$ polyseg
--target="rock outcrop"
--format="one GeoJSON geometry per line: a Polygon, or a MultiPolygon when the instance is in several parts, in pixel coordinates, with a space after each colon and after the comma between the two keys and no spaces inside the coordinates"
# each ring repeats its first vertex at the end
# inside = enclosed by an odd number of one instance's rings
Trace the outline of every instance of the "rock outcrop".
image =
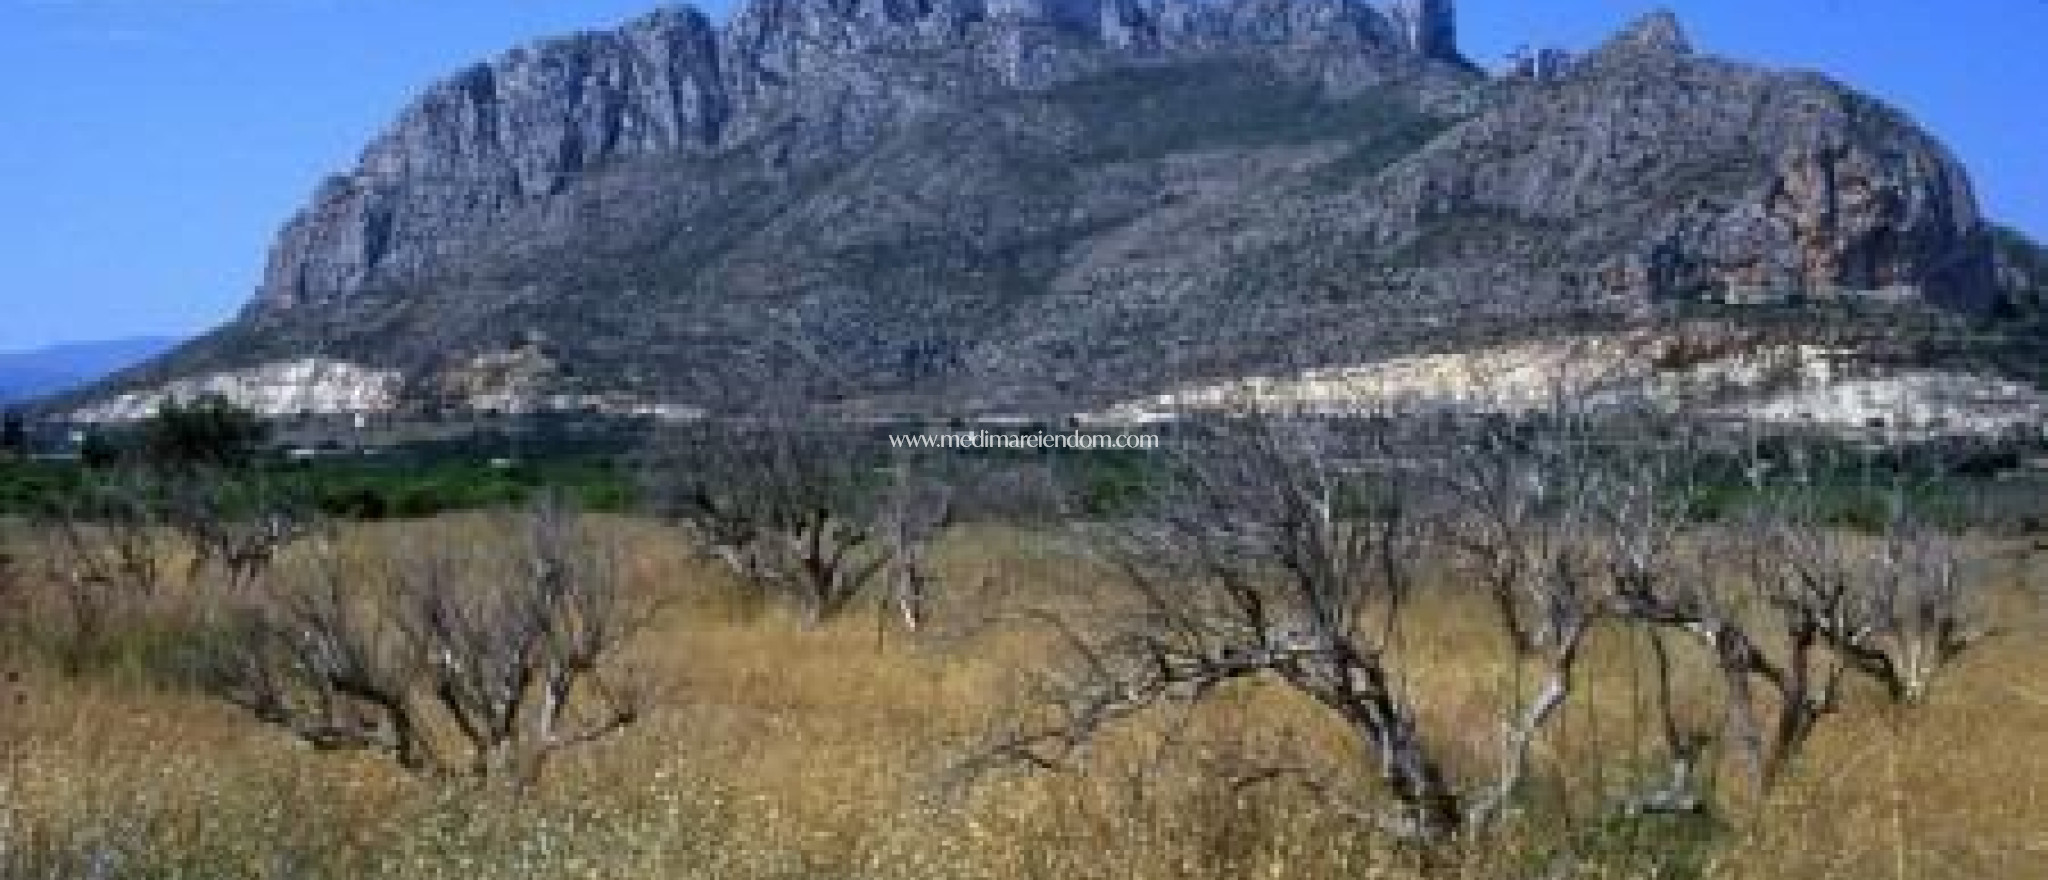
{"type": "Polygon", "coordinates": [[[1968,309],[1984,309],[1993,298],[1983,221],[1963,167],[1945,148],[1896,111],[1817,75],[1771,72],[1696,54],[1674,16],[1660,13],[1642,20],[1600,48],[1562,80],[1533,86],[1433,143],[1398,177],[1398,191],[1378,208],[1377,234],[1396,237],[1473,216],[1511,218],[1581,255],[1559,283],[1641,300],[1765,289],[1812,295],[1893,290],[1968,309]],[[1609,250],[1592,279],[1580,279],[1574,269],[1599,250],[1609,250]]]}
{"type": "Polygon", "coordinates": [[[238,370],[178,380],[156,388],[121,394],[69,412],[70,420],[86,423],[121,423],[150,418],[168,403],[186,403],[215,396],[264,416],[284,418],[308,415],[387,412],[397,406],[404,377],[395,371],[372,369],[349,363],[319,358],[304,359],[258,365],[238,370]]]}
{"type": "Polygon", "coordinates": [[[1587,62],[1594,66],[1624,67],[1646,61],[1656,63],[1693,54],[1693,45],[1677,15],[1669,10],[1661,10],[1640,18],[1610,39],[1590,55],[1587,62]]]}
{"type": "Polygon", "coordinates": [[[1688,411],[1735,423],[1763,422],[1914,438],[1997,434],[2037,427],[2048,414],[2048,395],[2032,384],[1949,370],[1901,367],[1858,362],[1854,351],[1729,337],[1699,327],[1662,331],[1568,336],[1454,353],[1398,358],[1358,367],[1312,370],[1295,375],[1242,378],[1221,384],[1179,389],[1081,416],[1085,424],[1144,425],[1204,414],[1249,412],[1338,415],[1420,411],[1525,414],[1552,408],[1561,392],[1590,407],[1642,407],[1688,411]]]}
{"type": "Polygon", "coordinates": [[[1450,2],[1339,0],[748,0],[722,25],[691,9],[664,9],[618,28],[536,43],[461,72],[426,91],[280,234],[261,291],[240,321],[126,381],[146,384],[317,355],[407,374],[410,388],[434,388],[506,354],[508,337],[545,334],[553,371],[520,394],[621,395],[693,405],[744,406],[772,382],[787,393],[869,409],[1051,406],[1118,399],[1198,379],[1368,362],[1567,326],[1626,324],[1671,302],[1759,291],[1812,296],[1870,293],[1976,311],[1997,298],[1988,234],[1960,164],[1902,114],[1818,75],[1758,69],[1699,52],[1672,15],[1656,14],[1547,75],[1490,78],[1462,59],[1450,2]]]}
{"type": "Polygon", "coordinates": [[[1396,0],[1390,11],[1394,25],[1409,50],[1416,54],[1433,60],[1455,64],[1468,64],[1459,46],[1457,18],[1454,4],[1448,0],[1396,0]]]}
{"type": "Polygon", "coordinates": [[[2007,310],[2016,316],[2036,320],[2048,318],[2048,249],[2017,230],[1999,227],[1992,232],[1995,269],[2001,297],[2007,310]]]}

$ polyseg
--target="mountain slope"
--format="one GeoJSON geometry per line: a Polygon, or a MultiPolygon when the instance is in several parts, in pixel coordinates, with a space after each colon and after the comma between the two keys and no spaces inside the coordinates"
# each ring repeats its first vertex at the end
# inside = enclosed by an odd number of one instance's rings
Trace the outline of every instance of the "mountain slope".
{"type": "Polygon", "coordinates": [[[1561,72],[1492,78],[1462,61],[1449,2],[1402,3],[1389,10],[1349,0],[752,0],[723,28],[691,10],[664,10],[621,27],[527,46],[434,86],[279,235],[263,288],[238,322],[125,379],[125,388],[313,355],[405,372],[409,399],[473,402],[512,364],[529,394],[743,408],[773,393],[880,408],[1073,407],[1198,379],[1356,363],[1533,332],[1628,325],[1667,303],[1755,292],[1881,291],[1972,312],[1997,302],[1988,232],[1959,163],[1900,113],[1817,75],[1762,70],[1696,53],[1669,15],[1652,15],[1561,72]]]}

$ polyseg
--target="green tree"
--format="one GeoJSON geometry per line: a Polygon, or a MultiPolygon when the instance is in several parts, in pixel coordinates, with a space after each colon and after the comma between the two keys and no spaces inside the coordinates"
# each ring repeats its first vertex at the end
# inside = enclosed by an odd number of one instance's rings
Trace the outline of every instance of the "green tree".
{"type": "Polygon", "coordinates": [[[120,446],[100,430],[93,430],[84,434],[78,444],[77,453],[79,460],[87,467],[97,470],[111,467],[119,463],[122,453],[120,446]]]}
{"type": "Polygon", "coordinates": [[[25,414],[18,410],[10,409],[0,416],[0,456],[22,456],[28,453],[29,441],[27,420],[25,414]]]}
{"type": "Polygon", "coordinates": [[[267,427],[257,414],[219,395],[207,395],[188,401],[167,401],[141,426],[139,450],[148,464],[165,467],[214,467],[237,468],[251,463],[263,447],[268,435],[267,427]]]}

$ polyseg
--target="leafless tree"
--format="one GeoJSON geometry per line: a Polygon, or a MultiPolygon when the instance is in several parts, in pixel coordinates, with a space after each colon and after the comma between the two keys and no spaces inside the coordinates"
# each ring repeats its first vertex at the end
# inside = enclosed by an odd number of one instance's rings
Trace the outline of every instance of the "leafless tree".
{"type": "Polygon", "coordinates": [[[1775,517],[1771,544],[1776,570],[1764,572],[1777,602],[1809,610],[1823,639],[1849,666],[1883,686],[1894,701],[1907,704],[1922,701],[1941,671],[1990,631],[1983,619],[1977,578],[1967,565],[1958,541],[1917,515],[1903,487],[1886,492],[1884,517],[1875,535],[1856,534],[1796,515],[1775,517]]]}
{"type": "Polygon", "coordinates": [[[282,549],[306,534],[305,519],[280,491],[251,472],[194,467],[174,469],[124,465],[94,472],[75,492],[49,497],[30,519],[29,531],[41,539],[42,584],[51,590],[46,634],[66,667],[79,672],[90,657],[108,647],[124,626],[189,611],[197,595],[217,587],[236,592],[256,580],[282,549]],[[174,563],[182,553],[190,562],[181,589],[175,589],[174,563]]]}
{"type": "Polygon", "coordinates": [[[318,749],[381,750],[412,771],[533,782],[556,751],[609,736],[638,718],[639,693],[617,670],[618,654],[646,612],[628,599],[615,561],[558,501],[544,499],[524,516],[520,533],[503,535],[509,544],[460,554],[445,546],[406,548],[380,568],[354,567],[334,541],[321,541],[310,571],[292,579],[270,574],[237,610],[238,630],[210,646],[211,682],[218,694],[318,749]]]}
{"type": "Polygon", "coordinates": [[[1639,412],[1604,419],[1608,442],[1588,441],[1598,451],[1587,477],[1601,484],[1581,539],[1591,546],[1605,568],[1598,594],[1602,620],[1617,628],[1639,630],[1649,649],[1648,670],[1668,765],[1666,773],[1647,788],[1629,793],[1619,807],[1629,813],[1691,812],[1706,808],[1703,772],[1707,749],[1717,735],[1682,723],[1679,712],[1681,685],[1669,628],[1675,627],[1706,642],[1729,683],[1727,698],[1731,717],[1750,718],[1748,671],[1754,654],[1747,633],[1731,623],[1735,615],[1723,613],[1715,588],[1719,558],[1695,538],[1694,479],[1704,451],[1692,442],[1685,427],[1639,412]],[[1671,609],[1710,610],[1695,620],[1665,613],[1671,609]]]}
{"type": "Polygon", "coordinates": [[[234,594],[248,589],[274,562],[281,551],[310,534],[312,518],[286,488],[254,470],[196,468],[167,473],[160,485],[164,526],[183,538],[190,550],[188,581],[202,582],[234,594]],[[206,578],[208,568],[217,569],[217,578],[206,578]]]}
{"type": "MultiPolygon", "coordinates": [[[[1501,824],[1532,774],[1535,745],[1579,692],[1580,665],[1587,641],[1601,631],[1649,648],[1633,656],[1651,682],[1669,765],[1608,805],[1622,814],[1705,810],[1708,747],[1726,738],[1750,761],[1760,786],[1775,784],[1840,700],[1844,674],[1867,675],[1907,701],[1975,638],[1965,607],[1971,589],[1948,537],[1900,518],[1879,538],[1844,535],[1828,524],[1769,505],[1729,522],[1709,523],[1694,509],[1707,453],[1686,432],[1638,414],[1565,415],[1555,412],[1517,420],[1361,419],[1339,428],[1309,420],[1242,419],[1193,437],[1153,512],[1110,528],[1107,542],[1133,598],[1122,606],[1050,616],[1072,662],[1053,682],[1047,714],[1003,733],[969,768],[1013,761],[1047,767],[1067,764],[1106,729],[1167,704],[1199,701],[1228,682],[1262,678],[1307,696],[1348,729],[1383,784],[1383,809],[1350,808],[1405,838],[1432,841],[1484,832],[1501,824]],[[1454,776],[1445,749],[1473,732],[1432,729],[1425,695],[1413,691],[1427,657],[1410,646],[1441,635],[1414,630],[1416,592],[1441,562],[1453,589],[1474,590],[1493,605],[1499,633],[1518,661],[1516,684],[1504,694],[1498,730],[1483,738],[1490,768],[1454,776]],[[1685,676],[1677,657],[1686,644],[1704,649],[1726,736],[1681,721],[1680,699],[1703,688],[1685,676]]],[[[1594,760],[1637,765],[1634,745],[1594,760]]]]}
{"type": "Polygon", "coordinates": [[[888,584],[887,599],[905,630],[913,633],[922,629],[929,617],[938,579],[928,559],[929,546],[951,519],[953,487],[920,471],[915,463],[900,462],[894,467],[891,485],[877,506],[877,523],[884,539],[885,574],[888,584]]]}
{"type": "Polygon", "coordinates": [[[200,647],[209,686],[222,698],[248,711],[256,720],[284,728],[312,748],[323,750],[375,750],[388,753],[408,770],[426,771],[435,765],[419,698],[423,652],[394,621],[388,606],[395,597],[381,593],[373,573],[354,568],[330,539],[321,539],[298,568],[268,572],[255,595],[236,595],[228,630],[200,647]]]}
{"type": "Polygon", "coordinates": [[[164,594],[166,560],[171,549],[152,485],[124,473],[88,484],[74,496],[53,500],[35,517],[31,528],[42,537],[43,582],[55,590],[56,611],[54,639],[65,667],[80,672],[87,658],[105,647],[125,617],[132,617],[164,594]]]}
{"type": "Polygon", "coordinates": [[[682,525],[701,548],[721,561],[750,588],[795,605],[807,625],[816,626],[847,611],[888,566],[890,537],[878,526],[872,484],[878,479],[847,436],[781,421],[741,427],[710,427],[667,436],[653,461],[650,490],[661,513],[682,525]]]}
{"type": "MultiPolygon", "coordinates": [[[[1848,677],[1861,675],[1881,685],[1900,704],[1919,701],[1937,673],[1984,634],[1975,612],[1979,584],[1962,564],[1956,541],[1913,514],[1903,486],[1886,492],[1887,513],[1876,534],[1859,534],[1823,515],[1821,499],[1842,489],[1804,467],[1771,469],[1746,461],[1753,503],[1724,524],[1696,524],[1678,505],[1655,502],[1645,489],[1613,508],[1614,559],[1617,569],[1613,611],[1623,621],[1650,629],[1655,640],[1674,635],[1704,647],[1719,673],[1726,734],[1743,757],[1756,787],[1768,790],[1785,777],[1822,721],[1839,709],[1848,677]]],[[[1674,485],[1687,462],[1668,458],[1644,461],[1626,486],[1674,485]]]]}
{"type": "Polygon", "coordinates": [[[1500,629],[1521,665],[1535,667],[1536,689],[1504,722],[1494,786],[1470,806],[1473,820],[1489,821],[1507,807],[1527,773],[1527,763],[1537,738],[1574,692],[1582,650],[1604,612],[1608,573],[1593,539],[1615,494],[1628,491],[1601,464],[1587,416],[1557,407],[1536,425],[1517,420],[1493,419],[1441,432],[1442,441],[1428,461],[1437,481],[1436,534],[1461,581],[1480,590],[1498,610],[1500,629]]]}
{"type": "Polygon", "coordinates": [[[1076,666],[1061,682],[1056,718],[1046,725],[1005,734],[984,757],[1054,767],[1115,723],[1170,702],[1199,700],[1231,681],[1262,678],[1278,681],[1312,699],[1350,730],[1393,801],[1389,810],[1368,810],[1380,826],[1405,837],[1436,841],[1492,819],[1490,797],[1472,797],[1446,771],[1409,683],[1412,670],[1406,630],[1426,533],[1407,459],[1413,453],[1386,423],[1348,439],[1312,423],[1259,420],[1219,428],[1177,463],[1180,473],[1154,513],[1118,530],[1111,543],[1136,602],[1096,631],[1062,620],[1076,666]]]}

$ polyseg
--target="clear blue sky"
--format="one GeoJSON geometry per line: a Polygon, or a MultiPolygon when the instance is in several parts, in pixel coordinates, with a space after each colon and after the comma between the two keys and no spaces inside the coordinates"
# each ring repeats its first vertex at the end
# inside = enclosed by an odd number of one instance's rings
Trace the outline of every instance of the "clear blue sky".
{"type": "MultiPolygon", "coordinates": [[[[136,334],[195,332],[225,320],[253,292],[270,237],[324,174],[348,166],[361,145],[426,82],[527,38],[613,23],[652,8],[657,0],[0,0],[0,259],[0,350],[136,334]]],[[[1830,72],[1906,108],[1963,155],[1993,216],[2048,237],[2048,0],[1680,0],[1672,3],[1703,47],[1721,54],[1830,72]]],[[[1522,41],[1587,47],[1654,4],[1652,0],[1463,0],[1461,14],[1468,52],[1491,63],[1522,41]]],[[[727,1],[706,4],[721,16],[727,1]]]]}

